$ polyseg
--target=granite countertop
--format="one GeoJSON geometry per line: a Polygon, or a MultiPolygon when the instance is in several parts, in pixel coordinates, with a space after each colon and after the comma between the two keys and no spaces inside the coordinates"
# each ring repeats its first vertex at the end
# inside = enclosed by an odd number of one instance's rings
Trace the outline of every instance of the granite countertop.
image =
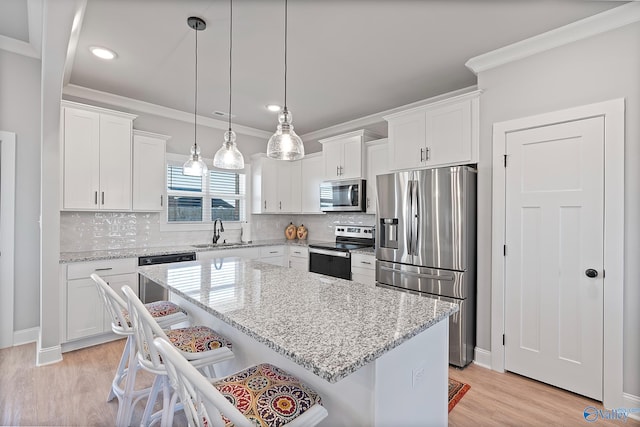
{"type": "Polygon", "coordinates": [[[351,253],[355,253],[359,254],[370,255],[375,256],[375,248],[373,247],[369,247],[365,248],[355,249],[350,250],[351,253]]]}
{"type": "Polygon", "coordinates": [[[362,284],[354,286],[354,282],[317,274],[300,271],[235,257],[220,259],[138,267],[140,274],[167,288],[329,382],[335,383],[404,342],[459,310],[458,305],[423,296],[362,284]]]}
{"type": "Polygon", "coordinates": [[[218,250],[280,245],[284,244],[289,245],[307,246],[309,242],[306,240],[271,239],[273,240],[261,240],[250,243],[225,243],[214,246],[202,247],[196,247],[192,245],[183,245],[160,247],[151,247],[129,248],[90,251],[70,252],[60,252],[60,264],[89,261],[129,258],[136,258],[142,256],[164,255],[187,252],[202,252],[218,250]]]}

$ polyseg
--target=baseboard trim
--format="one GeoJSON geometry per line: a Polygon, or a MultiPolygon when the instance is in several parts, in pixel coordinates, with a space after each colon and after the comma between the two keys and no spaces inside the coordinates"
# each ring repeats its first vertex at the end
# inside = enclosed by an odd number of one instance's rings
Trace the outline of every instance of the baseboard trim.
{"type": "Polygon", "coordinates": [[[43,366],[55,363],[62,361],[62,354],[60,345],[45,348],[41,348],[38,340],[37,349],[36,362],[36,366],[43,366]]]}
{"type": "Polygon", "coordinates": [[[636,411],[629,413],[629,417],[635,420],[640,421],[640,396],[636,396],[628,393],[623,393],[624,408],[629,409],[633,409],[636,411]]]}
{"type": "Polygon", "coordinates": [[[116,335],[115,333],[109,333],[105,334],[97,335],[77,340],[64,343],[61,345],[61,349],[62,353],[64,353],[81,349],[101,344],[116,340],[123,339],[123,336],[116,335]]]}
{"type": "Polygon", "coordinates": [[[477,347],[474,350],[474,364],[475,364],[488,369],[491,369],[491,352],[477,347]]]}
{"type": "Polygon", "coordinates": [[[40,327],[35,327],[16,331],[14,331],[13,340],[13,346],[17,346],[34,342],[37,342],[39,335],[40,327]]]}

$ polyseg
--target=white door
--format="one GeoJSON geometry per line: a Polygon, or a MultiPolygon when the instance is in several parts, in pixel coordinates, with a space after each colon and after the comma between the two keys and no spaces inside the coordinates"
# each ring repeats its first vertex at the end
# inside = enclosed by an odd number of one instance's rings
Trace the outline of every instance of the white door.
{"type": "Polygon", "coordinates": [[[506,170],[506,231],[505,366],[507,370],[602,401],[603,358],[603,220],[604,178],[604,118],[597,117],[510,133],[506,140],[507,165],[506,170]]]}

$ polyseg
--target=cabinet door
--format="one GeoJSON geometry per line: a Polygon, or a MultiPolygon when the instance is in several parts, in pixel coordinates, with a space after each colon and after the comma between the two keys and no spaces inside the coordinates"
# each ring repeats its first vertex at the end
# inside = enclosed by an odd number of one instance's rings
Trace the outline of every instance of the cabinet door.
{"type": "Polygon", "coordinates": [[[424,110],[389,120],[388,132],[389,134],[389,148],[390,166],[392,170],[415,168],[423,165],[421,160],[425,156],[420,151],[425,149],[426,121],[424,110]]]}
{"type": "Polygon", "coordinates": [[[292,184],[291,177],[291,172],[292,162],[286,161],[280,161],[274,160],[274,168],[276,171],[277,180],[271,185],[277,192],[277,203],[275,207],[276,212],[292,212],[291,203],[292,184]]]}
{"type": "Polygon", "coordinates": [[[100,121],[98,113],[71,108],[63,108],[63,116],[63,209],[98,209],[98,202],[100,170],[99,156],[100,121]]]}
{"type": "Polygon", "coordinates": [[[296,161],[290,162],[290,182],[291,186],[290,191],[289,210],[287,211],[294,213],[298,213],[302,212],[302,166],[303,160],[296,161]]]}
{"type": "Polygon", "coordinates": [[[362,178],[363,176],[362,164],[363,152],[363,145],[360,137],[353,137],[343,143],[343,152],[342,167],[340,177],[340,179],[345,179],[362,178]]]}
{"type": "Polygon", "coordinates": [[[68,341],[84,337],[103,333],[105,331],[104,326],[104,306],[97,290],[95,282],[91,278],[75,279],[67,281],[67,328],[66,332],[68,341]]]}
{"type": "Polygon", "coordinates": [[[428,157],[425,161],[425,165],[437,165],[469,163],[472,159],[471,100],[467,100],[462,102],[432,110],[426,110],[426,146],[428,150],[428,157]]]}
{"type": "Polygon", "coordinates": [[[323,153],[325,168],[324,175],[326,180],[333,180],[341,178],[341,172],[343,153],[343,145],[339,142],[331,142],[323,145],[323,153]]]}
{"type": "Polygon", "coordinates": [[[165,200],[166,181],[165,158],[166,143],[163,139],[140,135],[133,135],[133,210],[142,211],[162,211],[165,200]]]}
{"type": "Polygon", "coordinates": [[[315,157],[305,157],[302,161],[302,195],[301,193],[302,201],[301,212],[306,213],[320,213],[320,184],[324,179],[324,164],[322,156],[317,156],[315,157]]]}
{"type": "Polygon", "coordinates": [[[279,212],[278,174],[278,169],[277,160],[263,158],[262,177],[262,212],[274,213],[279,212]]]}
{"type": "Polygon", "coordinates": [[[388,150],[388,143],[384,142],[376,145],[371,145],[367,147],[367,173],[366,194],[367,198],[366,205],[366,212],[370,214],[376,214],[376,208],[377,195],[376,178],[377,175],[384,174],[389,172],[388,150]]]}
{"type": "Polygon", "coordinates": [[[132,154],[132,121],[125,118],[101,114],[100,119],[100,208],[107,210],[130,210],[132,205],[132,164],[131,160],[132,154]]]}

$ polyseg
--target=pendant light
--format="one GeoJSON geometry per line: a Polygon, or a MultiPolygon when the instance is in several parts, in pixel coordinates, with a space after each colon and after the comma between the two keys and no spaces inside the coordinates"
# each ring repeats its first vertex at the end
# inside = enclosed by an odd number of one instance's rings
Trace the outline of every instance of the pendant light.
{"type": "Polygon", "coordinates": [[[207,174],[208,169],[200,154],[200,148],[197,144],[197,103],[198,81],[198,32],[203,30],[207,27],[205,21],[197,17],[189,17],[187,21],[189,27],[195,30],[195,91],[194,114],[194,144],[191,148],[191,152],[189,160],[183,164],[183,174],[190,176],[203,176],[207,174]]]}
{"type": "Polygon", "coordinates": [[[229,38],[229,108],[228,115],[229,127],[224,136],[224,141],[221,148],[216,153],[213,162],[214,167],[225,169],[244,169],[244,160],[243,156],[237,147],[236,141],[236,135],[231,126],[232,108],[232,42],[233,8],[233,0],[230,0],[230,20],[229,27],[230,31],[229,38]]]}
{"type": "Polygon", "coordinates": [[[287,106],[287,29],[288,25],[287,14],[287,0],[285,0],[284,55],[284,106],[282,111],[278,117],[279,124],[275,133],[268,141],[267,152],[268,157],[280,160],[297,160],[304,157],[304,147],[303,142],[299,136],[294,132],[294,128],[292,124],[292,115],[287,106]]]}

